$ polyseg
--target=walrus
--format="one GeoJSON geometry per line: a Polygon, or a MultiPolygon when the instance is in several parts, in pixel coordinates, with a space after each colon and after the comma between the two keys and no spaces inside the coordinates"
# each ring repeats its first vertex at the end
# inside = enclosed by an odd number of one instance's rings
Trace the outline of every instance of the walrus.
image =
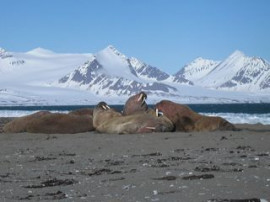
{"type": "Polygon", "coordinates": [[[175,103],[171,101],[165,100],[163,100],[156,104],[155,108],[163,112],[165,116],[169,118],[173,123],[175,127],[175,131],[191,132],[192,131],[205,131],[226,130],[234,130],[236,129],[234,125],[226,120],[220,117],[211,117],[202,115],[195,112],[185,105],[175,103]]]}
{"type": "Polygon", "coordinates": [[[145,92],[141,92],[133,96],[131,96],[126,102],[123,111],[123,115],[128,115],[133,114],[139,112],[144,112],[148,110],[148,106],[145,101],[147,98],[147,96],[145,92]]]}
{"type": "Polygon", "coordinates": [[[35,113],[34,113],[30,115],[25,116],[16,118],[13,120],[4,125],[3,130],[6,133],[14,133],[27,132],[27,127],[32,121],[45,115],[50,114],[50,112],[48,111],[40,111],[35,113]]]}
{"type": "Polygon", "coordinates": [[[88,115],[78,115],[68,114],[56,113],[52,113],[48,111],[41,111],[36,113],[15,119],[8,123],[2,128],[5,133],[20,133],[24,132],[35,133],[43,133],[47,134],[60,133],[64,134],[68,133],[70,134],[90,131],[94,130],[93,125],[92,116],[88,115]]]}
{"type": "Polygon", "coordinates": [[[96,130],[97,131],[103,133],[111,133],[122,134],[139,133],[162,132],[169,132],[173,130],[173,123],[166,117],[155,116],[160,113],[156,112],[151,112],[145,113],[145,112],[128,115],[124,116],[120,113],[110,108],[105,102],[100,102],[94,110],[93,117],[93,124],[96,130]]]}

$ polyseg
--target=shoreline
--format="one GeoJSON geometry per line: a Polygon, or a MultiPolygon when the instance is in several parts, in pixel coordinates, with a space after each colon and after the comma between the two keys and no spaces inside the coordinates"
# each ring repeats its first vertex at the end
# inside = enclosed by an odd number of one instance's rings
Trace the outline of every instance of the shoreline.
{"type": "MultiPolygon", "coordinates": [[[[269,130],[270,132],[270,124],[266,124],[258,123],[254,124],[244,123],[239,123],[237,124],[233,124],[235,125],[237,129],[243,130],[248,129],[252,131],[253,130],[267,130],[265,131],[269,130]]],[[[3,133],[3,130],[2,129],[5,124],[12,120],[16,118],[19,118],[17,117],[0,117],[0,133],[3,133]]]]}
{"type": "Polygon", "coordinates": [[[114,134],[101,134],[94,132],[71,134],[32,134],[28,133],[16,134],[10,134],[0,133],[1,151],[0,177],[1,187],[1,201],[11,201],[24,200],[31,201],[44,200],[75,201],[79,200],[92,201],[196,201],[224,202],[231,200],[261,201],[260,199],[270,202],[270,153],[269,149],[270,135],[270,125],[254,124],[240,124],[236,126],[242,130],[236,131],[195,132],[186,133],[180,132],[118,135],[114,134]]]}

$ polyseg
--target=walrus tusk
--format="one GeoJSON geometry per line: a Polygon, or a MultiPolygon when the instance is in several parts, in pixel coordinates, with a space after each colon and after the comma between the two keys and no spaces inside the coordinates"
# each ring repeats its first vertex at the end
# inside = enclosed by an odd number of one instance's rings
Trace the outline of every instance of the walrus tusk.
{"type": "Polygon", "coordinates": [[[142,107],[145,103],[145,99],[147,98],[143,97],[141,104],[142,107]]]}
{"type": "Polygon", "coordinates": [[[137,101],[139,102],[143,97],[143,94],[140,94],[140,96],[137,101]]]}
{"type": "Polygon", "coordinates": [[[110,108],[107,104],[106,107],[107,109],[111,109],[110,108]]]}
{"type": "Polygon", "coordinates": [[[107,107],[103,105],[102,106],[102,107],[105,111],[107,108],[107,107]]]}
{"type": "Polygon", "coordinates": [[[157,108],[156,109],[156,116],[158,117],[159,116],[159,112],[157,108]]]}
{"type": "Polygon", "coordinates": [[[144,97],[143,96],[142,103],[144,103],[146,98],[144,97]]]}
{"type": "Polygon", "coordinates": [[[145,127],[148,129],[155,130],[157,128],[153,127],[145,127]]]}

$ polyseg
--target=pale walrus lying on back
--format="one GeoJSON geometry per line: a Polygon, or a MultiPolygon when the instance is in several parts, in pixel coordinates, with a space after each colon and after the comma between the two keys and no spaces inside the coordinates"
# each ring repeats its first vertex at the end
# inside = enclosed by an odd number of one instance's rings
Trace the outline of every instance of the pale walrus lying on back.
{"type": "Polygon", "coordinates": [[[175,131],[182,131],[186,132],[195,131],[205,131],[226,130],[235,130],[235,126],[221,117],[212,117],[201,115],[191,110],[188,106],[175,103],[171,101],[165,100],[162,101],[156,104],[157,109],[162,111],[166,117],[167,117],[172,121],[175,126],[175,131]]]}
{"type": "Polygon", "coordinates": [[[94,111],[93,118],[94,125],[96,129],[96,131],[104,133],[115,133],[119,134],[138,133],[161,132],[169,132],[173,130],[173,124],[168,118],[164,117],[160,117],[156,116],[151,113],[137,113],[133,115],[122,116],[121,114],[113,110],[104,102],[99,103],[94,111]]]}
{"type": "Polygon", "coordinates": [[[62,113],[51,113],[48,111],[42,111],[26,116],[14,119],[14,120],[8,123],[2,128],[5,133],[19,133],[23,132],[36,133],[44,133],[48,134],[57,133],[71,133],[69,134],[91,131],[94,129],[93,126],[92,116],[88,113],[84,113],[87,115],[60,114],[62,113]]]}
{"type": "Polygon", "coordinates": [[[131,96],[126,102],[123,111],[123,115],[128,115],[133,114],[139,112],[144,112],[148,110],[148,107],[145,101],[147,98],[147,97],[146,93],[142,92],[141,92],[133,96],[131,96]]]}

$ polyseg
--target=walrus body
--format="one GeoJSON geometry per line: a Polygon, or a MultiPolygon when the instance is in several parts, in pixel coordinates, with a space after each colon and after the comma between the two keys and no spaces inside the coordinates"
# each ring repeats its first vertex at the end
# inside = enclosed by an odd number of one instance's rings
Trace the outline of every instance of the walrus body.
{"type": "Polygon", "coordinates": [[[92,116],[86,115],[82,115],[82,116],[70,114],[52,113],[48,111],[41,111],[30,115],[14,119],[14,120],[6,124],[3,128],[5,133],[19,133],[23,132],[36,133],[44,133],[48,134],[57,133],[71,133],[69,134],[91,131],[94,129],[93,126],[92,116]]]}
{"type": "Polygon", "coordinates": [[[3,130],[6,133],[16,133],[27,132],[27,129],[28,125],[36,119],[40,118],[40,117],[51,113],[48,111],[40,111],[33,114],[17,118],[16,118],[13,120],[4,125],[3,130]]]}
{"type": "Polygon", "coordinates": [[[138,133],[161,132],[165,132],[172,131],[173,125],[171,121],[165,117],[157,117],[152,114],[154,113],[148,113],[142,112],[124,116],[120,113],[108,107],[108,105],[104,102],[100,102],[94,110],[93,117],[93,124],[96,130],[96,131],[104,133],[115,133],[119,134],[138,133]]]}
{"type": "Polygon", "coordinates": [[[87,115],[85,116],[91,116],[92,118],[93,114],[93,109],[91,108],[81,108],[83,109],[79,109],[71,111],[67,114],[69,114],[81,116],[87,115]]]}
{"type": "Polygon", "coordinates": [[[150,114],[144,113],[137,113],[133,115],[132,115],[117,117],[115,117],[104,122],[95,129],[99,132],[108,133],[128,134],[131,133],[141,133],[162,132],[168,132],[172,131],[174,127],[171,121],[165,117],[156,117],[150,114]]]}
{"type": "Polygon", "coordinates": [[[205,131],[226,130],[235,130],[235,129],[234,125],[224,119],[220,117],[212,117],[201,115],[193,111],[187,106],[175,103],[171,101],[165,100],[162,101],[156,104],[156,108],[164,113],[164,115],[170,119],[173,123],[175,127],[175,131],[182,131],[186,132],[197,131],[205,131]]]}

